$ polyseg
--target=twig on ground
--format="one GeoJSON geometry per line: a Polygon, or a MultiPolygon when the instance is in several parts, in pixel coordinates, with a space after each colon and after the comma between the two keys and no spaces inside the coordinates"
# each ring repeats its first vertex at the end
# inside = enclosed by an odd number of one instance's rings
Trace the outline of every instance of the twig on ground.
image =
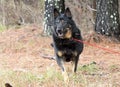
{"type": "Polygon", "coordinates": [[[91,11],[95,11],[96,13],[97,10],[88,5],[87,4],[87,8],[91,11]]]}
{"type": "Polygon", "coordinates": [[[48,55],[44,54],[39,55],[43,58],[51,60],[55,60],[55,57],[53,56],[48,55]]]}

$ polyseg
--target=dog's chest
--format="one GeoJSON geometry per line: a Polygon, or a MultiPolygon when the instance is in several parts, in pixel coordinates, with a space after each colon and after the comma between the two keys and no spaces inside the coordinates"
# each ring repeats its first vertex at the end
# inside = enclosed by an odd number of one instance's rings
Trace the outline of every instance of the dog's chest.
{"type": "Polygon", "coordinates": [[[75,50],[76,47],[74,46],[76,46],[74,42],[70,40],[64,40],[57,43],[58,48],[65,50],[75,50]]]}
{"type": "Polygon", "coordinates": [[[74,59],[77,54],[76,51],[76,46],[74,42],[68,41],[62,41],[57,44],[57,48],[59,49],[59,52],[61,52],[61,55],[58,56],[62,57],[66,62],[72,61],[70,60],[73,60],[73,57],[74,59]]]}

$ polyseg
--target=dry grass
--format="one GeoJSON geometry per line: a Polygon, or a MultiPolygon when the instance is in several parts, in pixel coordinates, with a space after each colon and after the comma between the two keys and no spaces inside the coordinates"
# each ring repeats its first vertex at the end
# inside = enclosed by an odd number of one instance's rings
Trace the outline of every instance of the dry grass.
{"type": "MultiPolygon", "coordinates": [[[[53,56],[54,52],[52,47],[50,47],[50,43],[52,42],[50,37],[42,37],[41,34],[42,30],[40,30],[41,28],[35,25],[31,25],[33,26],[29,26],[18,29],[12,29],[6,30],[0,33],[0,87],[4,87],[5,82],[6,83],[10,83],[13,87],[66,87],[62,77],[61,72],[58,66],[55,61],[42,58],[41,54],[53,56]]],[[[99,49],[93,48],[95,47],[90,47],[85,45],[85,47],[80,59],[77,73],[74,75],[70,73],[69,76],[70,81],[69,86],[70,87],[120,87],[120,80],[119,82],[120,76],[120,64],[119,55],[113,54],[108,53],[99,49]]],[[[114,49],[119,51],[120,46],[119,44],[111,43],[105,43],[101,42],[103,43],[97,43],[97,45],[100,45],[109,48],[114,48],[114,49]]]]}
{"type": "MultiPolygon", "coordinates": [[[[0,70],[0,81],[1,87],[4,87],[4,85],[6,82],[12,84],[13,86],[14,87],[66,87],[61,74],[59,71],[60,70],[57,70],[51,66],[46,69],[44,73],[40,73],[36,72],[34,73],[30,71],[26,71],[21,69],[22,70],[0,70]]],[[[119,77],[115,77],[120,75],[120,72],[111,73],[109,72],[105,72],[100,69],[96,68],[94,67],[99,67],[96,65],[95,64],[93,68],[93,65],[87,65],[85,66],[79,66],[79,67],[78,71],[76,75],[70,74],[69,77],[70,80],[69,87],[118,87],[120,86],[119,83],[119,77]],[[97,69],[97,71],[95,70],[97,69]]],[[[115,66],[115,67],[119,68],[116,66],[115,66]]]]}

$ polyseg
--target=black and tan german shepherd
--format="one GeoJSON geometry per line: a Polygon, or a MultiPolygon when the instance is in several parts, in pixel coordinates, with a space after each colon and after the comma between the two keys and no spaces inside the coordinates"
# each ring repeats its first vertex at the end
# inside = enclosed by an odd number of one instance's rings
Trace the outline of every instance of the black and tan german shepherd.
{"type": "Polygon", "coordinates": [[[83,50],[83,43],[80,43],[73,40],[73,38],[80,40],[82,40],[81,34],[79,29],[76,26],[75,22],[73,21],[71,12],[69,8],[66,8],[65,12],[63,13],[59,13],[59,12],[55,7],[54,12],[54,27],[52,37],[53,35],[53,45],[55,52],[56,59],[57,63],[61,68],[64,76],[64,80],[67,81],[68,81],[68,76],[66,71],[66,67],[64,65],[65,62],[69,62],[71,61],[73,65],[73,72],[76,72],[77,68],[77,66],[79,58],[80,55],[83,50]]]}

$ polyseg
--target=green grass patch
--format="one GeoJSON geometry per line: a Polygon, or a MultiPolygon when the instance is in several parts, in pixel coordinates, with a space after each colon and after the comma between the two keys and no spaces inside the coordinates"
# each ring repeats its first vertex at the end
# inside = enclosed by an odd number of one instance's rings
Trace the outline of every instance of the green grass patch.
{"type": "Polygon", "coordinates": [[[26,86],[35,84],[40,83],[39,79],[40,81],[40,78],[38,78],[37,74],[34,74],[30,72],[23,72],[19,71],[5,70],[0,70],[0,83],[1,85],[0,86],[3,87],[4,87],[5,82],[6,83],[10,83],[10,84],[14,86],[12,87],[26,87],[26,86]]]}
{"type": "Polygon", "coordinates": [[[111,73],[115,73],[120,72],[120,66],[118,65],[113,65],[109,66],[109,69],[111,73]]]}
{"type": "Polygon", "coordinates": [[[6,26],[5,26],[1,24],[0,25],[0,32],[4,32],[2,31],[6,30],[6,26]]]}
{"type": "MultiPolygon", "coordinates": [[[[13,87],[58,87],[56,86],[61,87],[67,87],[64,84],[63,76],[62,75],[61,71],[56,69],[56,68],[52,66],[48,66],[50,67],[47,67],[46,71],[41,73],[39,72],[35,72],[34,70],[34,74],[32,71],[27,71],[21,70],[21,71],[6,70],[0,69],[0,87],[4,87],[5,82],[6,83],[10,83],[13,87]]],[[[73,74],[72,71],[69,75],[69,81],[70,79],[69,87],[111,87],[108,85],[114,85],[114,84],[116,85],[112,87],[118,87],[116,86],[118,82],[114,83],[112,83],[118,79],[117,77],[115,80],[114,74],[105,74],[101,75],[101,71],[98,67],[98,65],[94,62],[91,63],[86,65],[80,66],[78,66],[78,69],[76,74],[73,74]],[[96,75],[91,75],[94,74],[96,75]]],[[[116,66],[111,66],[110,68],[114,69],[115,68],[116,70],[116,66]]],[[[115,75],[117,75],[116,73],[115,75]]]]}
{"type": "Polygon", "coordinates": [[[4,87],[5,83],[9,83],[14,87],[29,87],[27,86],[36,87],[41,87],[39,86],[44,84],[48,83],[46,84],[57,82],[55,81],[60,82],[64,81],[63,80],[63,78],[61,72],[59,72],[53,68],[51,67],[49,67],[49,69],[48,67],[44,73],[37,73],[39,72],[34,73],[27,71],[21,71],[17,70],[19,71],[7,70],[0,70],[0,87],[4,87]]]}
{"type": "Polygon", "coordinates": [[[96,64],[97,63],[93,61],[92,63],[86,65],[80,66],[78,67],[78,71],[85,72],[83,73],[91,74],[97,71],[98,71],[99,68],[98,67],[96,64]]]}
{"type": "Polygon", "coordinates": [[[59,80],[63,80],[62,74],[59,72],[57,72],[59,71],[54,69],[56,68],[49,67],[49,69],[48,67],[46,71],[43,75],[45,80],[47,81],[48,80],[55,81],[56,79],[59,80]]]}

